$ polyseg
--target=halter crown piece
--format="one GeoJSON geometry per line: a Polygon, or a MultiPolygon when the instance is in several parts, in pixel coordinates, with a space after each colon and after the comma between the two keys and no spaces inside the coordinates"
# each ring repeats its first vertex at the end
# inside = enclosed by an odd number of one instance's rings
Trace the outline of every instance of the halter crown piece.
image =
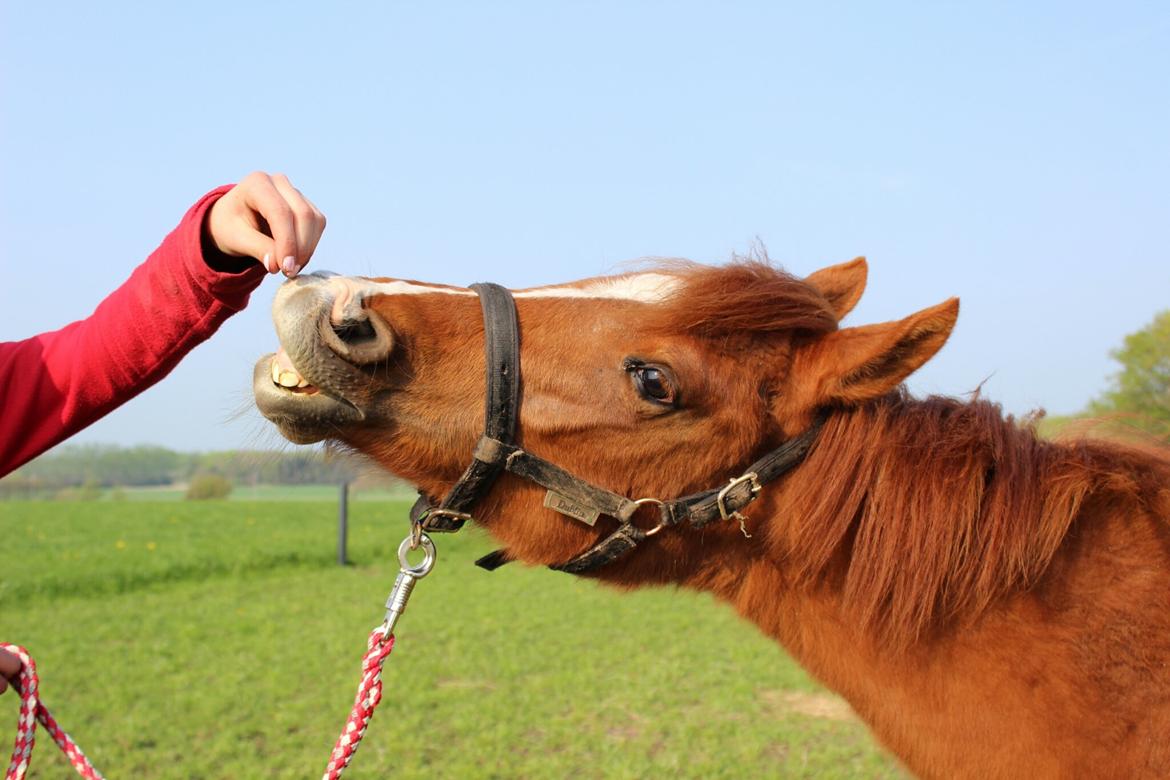
{"type": "MultiPolygon", "coordinates": [[[[455,532],[471,517],[470,509],[488,493],[501,471],[507,471],[549,490],[544,505],[592,525],[601,514],[616,519],[618,528],[582,553],[549,568],[575,574],[590,572],[632,552],[640,542],[662,530],[686,522],[698,529],[715,520],[744,519],[738,511],[755,500],[764,486],[798,465],[811,447],[824,421],[819,417],[810,428],[764,455],[728,484],[669,501],[655,498],[631,499],[582,480],[558,466],[515,445],[514,440],[520,401],[519,329],[514,299],[509,291],[496,284],[480,283],[470,286],[480,298],[485,327],[486,393],[484,432],[473,450],[471,463],[439,504],[421,492],[409,515],[413,526],[424,532],[455,532]],[[634,525],[632,520],[639,507],[653,503],[660,513],[657,525],[647,530],[634,525]]],[[[511,560],[506,550],[496,550],[475,562],[486,570],[494,570],[511,560]]]]}

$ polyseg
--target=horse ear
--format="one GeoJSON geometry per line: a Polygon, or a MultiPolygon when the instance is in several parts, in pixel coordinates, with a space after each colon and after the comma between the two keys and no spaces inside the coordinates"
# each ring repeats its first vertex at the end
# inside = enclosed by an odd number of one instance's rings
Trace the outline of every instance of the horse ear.
{"type": "Polygon", "coordinates": [[[805,282],[816,288],[828,301],[838,320],[842,319],[857,304],[866,286],[868,267],[865,257],[858,257],[853,260],[816,271],[805,278],[805,282]]]}
{"type": "Polygon", "coordinates": [[[807,408],[832,403],[857,404],[883,395],[895,387],[937,353],[949,337],[959,313],[959,299],[952,298],[940,304],[926,309],[899,321],[843,329],[826,335],[797,352],[790,376],[805,389],[806,397],[802,399],[807,408]]]}

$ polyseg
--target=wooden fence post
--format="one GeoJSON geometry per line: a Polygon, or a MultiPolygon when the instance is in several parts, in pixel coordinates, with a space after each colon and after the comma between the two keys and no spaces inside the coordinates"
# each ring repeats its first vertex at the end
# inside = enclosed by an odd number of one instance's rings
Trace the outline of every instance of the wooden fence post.
{"type": "Polygon", "coordinates": [[[339,500],[338,537],[337,559],[339,565],[343,566],[347,565],[348,500],[348,496],[349,482],[342,482],[340,486],[339,500]]]}

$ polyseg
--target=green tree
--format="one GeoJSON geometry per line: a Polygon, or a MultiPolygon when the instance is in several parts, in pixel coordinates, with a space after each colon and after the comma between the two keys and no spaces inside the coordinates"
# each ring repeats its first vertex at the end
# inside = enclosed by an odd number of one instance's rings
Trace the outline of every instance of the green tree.
{"type": "Polygon", "coordinates": [[[1090,412],[1097,415],[1120,414],[1132,419],[1132,423],[1161,438],[1170,440],[1170,310],[1160,312],[1148,326],[1126,336],[1121,347],[1112,351],[1109,355],[1121,364],[1121,369],[1112,379],[1112,386],[1090,406],[1090,412]]]}

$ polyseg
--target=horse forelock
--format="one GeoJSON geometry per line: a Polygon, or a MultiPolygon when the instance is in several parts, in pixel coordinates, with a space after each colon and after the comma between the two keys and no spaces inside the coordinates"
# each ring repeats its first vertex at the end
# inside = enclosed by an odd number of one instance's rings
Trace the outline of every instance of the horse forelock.
{"type": "Polygon", "coordinates": [[[958,619],[975,618],[1000,598],[1035,584],[1050,566],[1088,501],[1101,496],[1146,507],[1154,500],[1163,516],[1170,505],[1164,486],[1170,478],[1170,459],[1165,455],[1102,441],[1052,442],[1040,439],[1032,428],[1003,415],[998,405],[978,399],[966,402],[942,397],[913,399],[900,390],[876,402],[854,409],[837,411],[828,420],[801,470],[815,476],[792,481],[785,503],[800,510],[786,515],[776,533],[789,572],[796,581],[812,587],[830,577],[841,577],[843,605],[879,642],[903,647],[958,619]]]}
{"type": "Polygon", "coordinates": [[[679,280],[676,289],[647,315],[647,327],[659,332],[718,338],[763,336],[768,337],[784,332],[802,335],[827,333],[837,329],[837,320],[829,303],[816,288],[791,274],[773,266],[765,259],[739,258],[725,266],[708,266],[682,261],[663,261],[656,272],[671,274],[679,280]]]}

